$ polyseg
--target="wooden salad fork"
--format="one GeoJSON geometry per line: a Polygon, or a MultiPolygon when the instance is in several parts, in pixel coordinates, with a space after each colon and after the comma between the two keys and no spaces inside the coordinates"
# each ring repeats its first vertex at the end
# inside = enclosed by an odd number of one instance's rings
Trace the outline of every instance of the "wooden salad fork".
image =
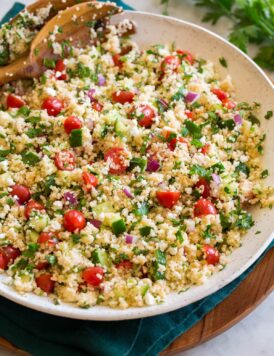
{"type": "MultiPolygon", "coordinates": [[[[84,47],[92,42],[90,34],[92,27],[98,35],[94,40],[97,41],[103,38],[106,33],[105,26],[112,15],[122,12],[122,9],[118,7],[113,3],[104,3],[93,1],[78,4],[67,8],[59,13],[48,21],[37,34],[31,44],[30,51],[26,56],[20,58],[8,65],[0,68],[0,85],[19,79],[29,78],[33,78],[37,77],[43,73],[45,69],[44,62],[44,58],[56,58],[52,50],[53,41],[59,43],[62,47],[65,57],[72,47],[84,47]],[[54,41],[50,40],[54,33],[54,41]]],[[[49,1],[43,0],[46,6],[49,1]]]]}

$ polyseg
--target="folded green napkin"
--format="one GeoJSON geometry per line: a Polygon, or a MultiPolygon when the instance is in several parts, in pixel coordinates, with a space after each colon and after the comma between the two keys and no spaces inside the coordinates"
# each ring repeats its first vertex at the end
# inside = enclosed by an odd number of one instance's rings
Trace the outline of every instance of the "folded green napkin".
{"type": "MultiPolygon", "coordinates": [[[[60,356],[64,355],[69,356],[95,355],[106,356],[151,356],[156,355],[163,350],[177,337],[189,329],[229,295],[253,269],[257,262],[238,278],[217,292],[197,302],[173,312],[158,316],[143,319],[112,322],[97,322],[68,319],[45,314],[31,310],[0,297],[0,335],[9,340],[18,347],[29,352],[35,356],[60,356]]],[[[3,19],[2,23],[8,20],[22,9],[23,5],[15,3],[13,7],[3,19]]],[[[129,9],[122,1],[116,1],[120,6],[129,9]]],[[[268,249],[274,246],[274,240],[268,249]]]]}

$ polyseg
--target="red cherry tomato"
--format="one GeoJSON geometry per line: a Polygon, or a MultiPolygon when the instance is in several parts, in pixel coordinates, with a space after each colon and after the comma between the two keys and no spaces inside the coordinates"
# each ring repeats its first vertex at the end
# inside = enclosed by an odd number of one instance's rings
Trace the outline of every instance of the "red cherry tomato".
{"type": "Polygon", "coordinates": [[[69,116],[69,117],[65,119],[64,124],[64,128],[67,134],[70,134],[71,131],[75,129],[80,129],[82,127],[82,123],[80,119],[75,116],[69,116]]]}
{"type": "Polygon", "coordinates": [[[39,234],[38,243],[41,244],[46,244],[50,246],[51,246],[55,245],[58,241],[58,239],[56,237],[56,233],[50,232],[43,232],[39,234]]]}
{"type": "Polygon", "coordinates": [[[204,178],[202,178],[196,183],[195,187],[198,188],[204,187],[203,188],[203,192],[201,194],[202,197],[206,199],[207,198],[210,196],[210,185],[208,181],[204,178]]]}
{"type": "Polygon", "coordinates": [[[26,105],[25,101],[19,97],[13,94],[9,94],[7,97],[7,101],[6,101],[8,109],[9,108],[19,108],[25,105],[26,105]]]}
{"type": "Polygon", "coordinates": [[[185,113],[187,117],[191,120],[193,120],[194,116],[194,113],[192,111],[188,110],[186,110],[185,113]]]}
{"type": "Polygon", "coordinates": [[[227,108],[229,110],[231,110],[235,108],[236,107],[236,103],[230,100],[226,99],[222,101],[223,106],[227,108]]]}
{"type": "Polygon", "coordinates": [[[102,283],[104,276],[104,272],[102,268],[100,267],[88,267],[83,271],[82,276],[83,280],[87,283],[95,287],[100,285],[102,283]]]}
{"type": "Polygon", "coordinates": [[[148,105],[142,105],[136,109],[133,108],[129,114],[129,117],[132,118],[137,118],[139,125],[147,128],[152,126],[151,125],[153,124],[153,120],[155,117],[155,111],[148,105]]]}
{"type": "Polygon", "coordinates": [[[63,59],[58,59],[55,65],[55,71],[62,72],[66,69],[66,67],[64,63],[63,59]]]}
{"type": "Polygon", "coordinates": [[[180,60],[178,56],[172,55],[168,55],[170,56],[166,56],[161,63],[161,71],[165,71],[169,70],[176,71],[180,65],[180,60]]]}
{"type": "Polygon", "coordinates": [[[216,250],[213,246],[209,245],[204,245],[203,248],[205,254],[205,258],[208,264],[215,265],[218,263],[219,263],[220,257],[218,250],[216,250]]]}
{"type": "Polygon", "coordinates": [[[177,142],[184,143],[188,143],[186,139],[182,137],[175,137],[172,139],[168,138],[174,133],[170,131],[167,131],[165,134],[165,135],[169,149],[172,151],[174,151],[176,147],[177,143],[177,142]]]}
{"type": "Polygon", "coordinates": [[[115,66],[119,67],[121,69],[123,66],[123,61],[121,61],[121,55],[119,54],[114,54],[112,58],[115,66]]]}
{"type": "Polygon", "coordinates": [[[158,200],[158,201],[163,207],[171,209],[178,201],[180,197],[180,192],[162,191],[158,191],[160,192],[156,192],[156,196],[158,200]]]}
{"type": "Polygon", "coordinates": [[[214,88],[210,90],[212,91],[211,92],[217,96],[220,101],[222,101],[228,98],[229,94],[228,96],[228,93],[218,88],[214,88]]]}
{"type": "Polygon", "coordinates": [[[125,172],[127,168],[127,167],[124,161],[125,157],[126,157],[124,149],[119,147],[113,147],[106,151],[104,155],[104,160],[106,161],[110,161],[110,165],[109,172],[112,174],[121,174],[125,172]]]}
{"type": "Polygon", "coordinates": [[[0,269],[6,270],[8,265],[7,266],[7,262],[5,256],[3,252],[0,252],[0,269]]]}
{"type": "Polygon", "coordinates": [[[52,275],[45,273],[46,274],[42,274],[36,278],[36,282],[37,286],[38,287],[48,294],[52,293],[54,289],[55,283],[51,278],[52,278],[52,275]]]}
{"type": "Polygon", "coordinates": [[[17,185],[17,184],[13,186],[11,192],[10,191],[11,196],[14,196],[18,202],[18,203],[22,205],[28,201],[31,197],[31,195],[30,191],[26,186],[22,185],[17,185]]]}
{"type": "Polygon", "coordinates": [[[118,269],[123,269],[121,268],[128,269],[132,269],[133,267],[133,263],[127,260],[123,260],[125,261],[122,261],[116,265],[117,270],[118,269]]]}
{"type": "Polygon", "coordinates": [[[57,153],[54,159],[55,164],[58,169],[64,171],[72,171],[74,168],[75,170],[76,163],[76,159],[74,153],[69,151],[70,150],[64,150],[57,153]]]}
{"type": "Polygon", "coordinates": [[[92,109],[96,110],[97,112],[101,112],[103,108],[103,107],[104,106],[97,101],[93,101],[91,105],[92,109]]]}
{"type": "Polygon", "coordinates": [[[64,105],[63,101],[53,97],[48,97],[43,101],[42,108],[42,109],[47,110],[48,115],[52,116],[56,116],[63,110],[64,106],[64,105]]]}
{"type": "Polygon", "coordinates": [[[84,228],[86,225],[86,221],[85,217],[83,213],[77,210],[68,210],[64,215],[64,226],[67,231],[71,232],[75,232],[76,230],[80,230],[84,228]]]}
{"type": "Polygon", "coordinates": [[[201,198],[195,203],[194,208],[194,216],[196,217],[200,217],[206,215],[212,215],[217,214],[216,209],[212,202],[206,199],[202,198],[201,198]]]}
{"type": "Polygon", "coordinates": [[[204,155],[208,153],[210,146],[210,144],[205,144],[201,149],[201,151],[204,155]]]}
{"type": "Polygon", "coordinates": [[[86,187],[87,191],[89,191],[93,188],[91,187],[96,187],[98,184],[98,180],[96,176],[92,174],[87,172],[83,172],[82,174],[82,178],[86,187]]]}
{"type": "Polygon", "coordinates": [[[41,270],[46,269],[51,266],[50,265],[47,261],[41,261],[37,263],[35,267],[36,269],[41,270]]]}
{"type": "Polygon", "coordinates": [[[15,259],[21,255],[21,253],[19,249],[12,246],[12,245],[8,245],[6,246],[1,248],[0,253],[0,268],[5,269],[7,269],[9,264],[13,263],[15,259]]]}
{"type": "Polygon", "coordinates": [[[32,213],[33,210],[38,210],[40,211],[45,210],[44,206],[41,204],[33,200],[31,200],[26,204],[25,209],[25,217],[28,219],[32,213]]]}
{"type": "Polygon", "coordinates": [[[134,93],[129,91],[128,91],[121,90],[117,91],[112,94],[112,98],[114,102],[123,104],[127,103],[131,103],[133,100],[135,94],[134,93]]]}
{"type": "Polygon", "coordinates": [[[194,57],[193,56],[189,51],[185,50],[178,49],[176,52],[181,56],[183,61],[187,61],[192,65],[194,61],[194,57]]]}

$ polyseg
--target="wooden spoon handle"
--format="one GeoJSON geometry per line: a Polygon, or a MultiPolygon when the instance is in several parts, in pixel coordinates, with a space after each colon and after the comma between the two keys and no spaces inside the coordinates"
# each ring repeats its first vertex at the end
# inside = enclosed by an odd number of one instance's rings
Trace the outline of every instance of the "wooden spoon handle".
{"type": "Polygon", "coordinates": [[[1,85],[5,84],[14,80],[21,79],[34,76],[32,74],[33,70],[32,66],[29,61],[28,57],[22,57],[24,58],[19,58],[19,59],[4,67],[0,67],[0,85],[1,85]]]}

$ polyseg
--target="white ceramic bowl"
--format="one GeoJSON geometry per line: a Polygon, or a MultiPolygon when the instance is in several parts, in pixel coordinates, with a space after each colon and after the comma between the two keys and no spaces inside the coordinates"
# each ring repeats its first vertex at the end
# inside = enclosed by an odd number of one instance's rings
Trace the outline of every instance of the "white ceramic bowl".
{"type": "MultiPolygon", "coordinates": [[[[233,79],[238,100],[252,102],[256,101],[262,104],[260,113],[261,125],[267,134],[265,145],[265,153],[262,159],[264,166],[269,170],[270,176],[266,182],[274,184],[274,166],[273,162],[274,152],[274,118],[268,121],[263,118],[266,111],[274,109],[274,90],[273,86],[262,70],[245,55],[235,47],[219,36],[198,26],[172,18],[140,12],[127,12],[117,17],[124,16],[137,22],[138,30],[135,39],[141,48],[145,48],[152,44],[159,43],[171,43],[175,41],[177,47],[188,50],[197,56],[203,57],[215,63],[217,70],[221,76],[226,76],[228,72],[233,79]],[[228,65],[227,69],[220,66],[218,61],[221,56],[226,58],[228,65]]],[[[54,305],[47,297],[39,297],[33,294],[21,295],[3,283],[5,276],[1,275],[0,280],[0,294],[5,297],[15,302],[40,311],[61,316],[79,319],[102,320],[118,320],[140,318],[165,313],[185,306],[207,296],[223,287],[243,273],[265,250],[274,237],[274,210],[255,208],[253,214],[256,224],[245,236],[242,247],[234,251],[230,257],[230,262],[224,270],[214,275],[203,286],[196,286],[181,294],[171,294],[163,304],[150,307],[136,308],[121,310],[98,306],[88,309],[81,309],[69,304],[54,305]],[[254,235],[259,230],[260,234],[254,235]]]]}

